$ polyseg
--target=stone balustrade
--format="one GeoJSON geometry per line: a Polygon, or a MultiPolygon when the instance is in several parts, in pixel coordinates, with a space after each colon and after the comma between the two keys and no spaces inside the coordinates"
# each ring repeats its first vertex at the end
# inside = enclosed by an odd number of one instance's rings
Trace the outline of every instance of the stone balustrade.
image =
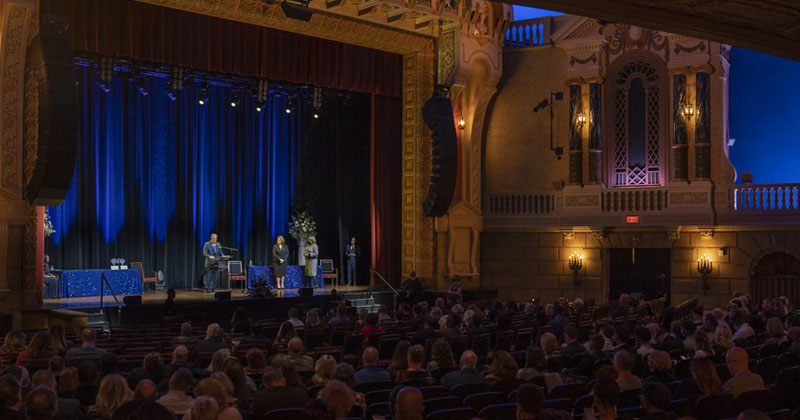
{"type": "Polygon", "coordinates": [[[506,37],[504,45],[505,49],[518,49],[546,45],[550,45],[551,41],[550,38],[552,30],[552,17],[544,17],[540,18],[530,19],[512,22],[506,32],[506,37]]]}

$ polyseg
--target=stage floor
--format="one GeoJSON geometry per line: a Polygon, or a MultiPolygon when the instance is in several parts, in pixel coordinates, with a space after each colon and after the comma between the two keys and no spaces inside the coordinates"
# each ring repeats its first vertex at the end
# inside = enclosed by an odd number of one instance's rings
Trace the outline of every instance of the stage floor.
{"type": "MultiPolygon", "coordinates": [[[[100,296],[88,296],[84,297],[45,299],[40,309],[61,309],[94,308],[100,308],[100,296]]],[[[199,289],[176,289],[175,303],[190,303],[214,301],[214,293],[209,293],[199,289]]],[[[330,294],[332,289],[336,289],[338,293],[355,293],[367,291],[368,286],[343,286],[335,287],[327,286],[323,288],[314,288],[314,295],[325,295],[330,294]]],[[[167,297],[166,291],[145,291],[142,295],[142,304],[159,304],[164,302],[167,297]]],[[[274,297],[297,297],[299,289],[273,289],[274,297]]],[[[238,300],[247,299],[247,293],[235,288],[231,293],[231,300],[238,300]]],[[[102,307],[113,307],[117,305],[112,296],[104,296],[102,307]]],[[[123,307],[123,296],[117,296],[123,307]]],[[[221,288],[216,291],[225,291],[221,288]]]]}

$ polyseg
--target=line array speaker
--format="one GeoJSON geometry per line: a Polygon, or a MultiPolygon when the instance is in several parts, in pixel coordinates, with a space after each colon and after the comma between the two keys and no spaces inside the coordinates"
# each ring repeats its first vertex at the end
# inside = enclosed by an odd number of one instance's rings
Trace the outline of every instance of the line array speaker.
{"type": "Polygon", "coordinates": [[[427,195],[422,204],[425,215],[431,217],[440,217],[446,213],[452,201],[457,177],[457,141],[453,115],[450,98],[434,95],[426,103],[422,109],[424,123],[428,126],[432,133],[432,146],[433,163],[430,187],[427,195]]]}

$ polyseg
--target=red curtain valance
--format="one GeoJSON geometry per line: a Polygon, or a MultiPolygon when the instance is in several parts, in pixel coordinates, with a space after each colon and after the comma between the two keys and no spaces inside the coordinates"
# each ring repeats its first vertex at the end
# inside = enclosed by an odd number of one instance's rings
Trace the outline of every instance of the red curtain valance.
{"type": "Polygon", "coordinates": [[[312,37],[126,0],[44,0],[41,5],[41,17],[49,14],[68,17],[70,24],[69,34],[76,50],[104,54],[201,70],[286,81],[295,83],[399,97],[401,89],[401,59],[399,55],[312,37]]]}

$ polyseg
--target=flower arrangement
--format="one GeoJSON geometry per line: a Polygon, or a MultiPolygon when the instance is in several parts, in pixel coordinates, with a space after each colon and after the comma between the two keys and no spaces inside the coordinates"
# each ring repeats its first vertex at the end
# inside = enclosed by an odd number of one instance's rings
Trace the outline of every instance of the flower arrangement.
{"type": "Polygon", "coordinates": [[[311,215],[306,211],[295,211],[293,214],[289,223],[289,233],[292,237],[305,239],[305,238],[316,235],[316,223],[311,215]]]}
{"type": "Polygon", "coordinates": [[[56,232],[54,228],[48,213],[45,210],[44,217],[44,233],[47,238],[56,232]]]}

